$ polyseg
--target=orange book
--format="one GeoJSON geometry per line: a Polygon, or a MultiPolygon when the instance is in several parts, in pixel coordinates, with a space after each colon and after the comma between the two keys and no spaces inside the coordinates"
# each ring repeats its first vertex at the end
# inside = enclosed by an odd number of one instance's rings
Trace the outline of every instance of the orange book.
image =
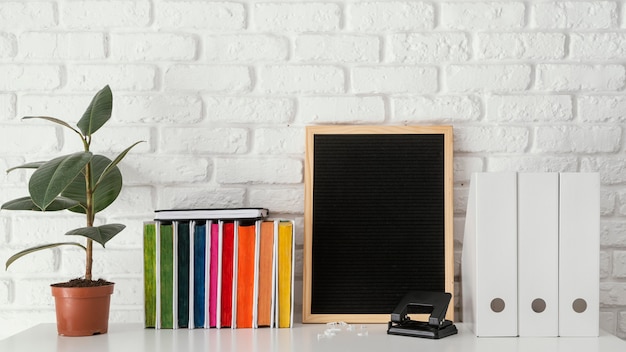
{"type": "Polygon", "coordinates": [[[237,328],[253,328],[254,285],[255,263],[255,224],[239,224],[238,230],[237,249],[237,264],[236,321],[237,328]]]}
{"type": "Polygon", "coordinates": [[[273,267],[274,255],[273,251],[274,243],[274,221],[262,221],[261,226],[259,244],[258,298],[257,321],[259,327],[264,326],[271,326],[273,283],[273,267]]]}

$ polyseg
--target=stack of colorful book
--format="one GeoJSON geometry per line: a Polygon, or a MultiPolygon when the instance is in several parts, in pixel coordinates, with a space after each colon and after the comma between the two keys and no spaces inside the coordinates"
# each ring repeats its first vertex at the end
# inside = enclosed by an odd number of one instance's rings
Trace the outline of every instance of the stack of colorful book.
{"type": "Polygon", "coordinates": [[[294,221],[267,219],[268,210],[257,208],[239,209],[217,209],[157,211],[154,221],[144,222],[144,267],[145,323],[146,328],[168,329],[187,328],[246,328],[269,327],[287,328],[293,326],[294,262],[294,221]]]}

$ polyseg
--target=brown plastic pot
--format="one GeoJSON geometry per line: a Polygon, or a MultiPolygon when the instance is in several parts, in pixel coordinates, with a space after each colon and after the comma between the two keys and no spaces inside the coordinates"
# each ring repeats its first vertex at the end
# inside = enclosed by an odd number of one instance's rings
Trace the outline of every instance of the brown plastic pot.
{"type": "Polygon", "coordinates": [[[55,298],[55,302],[58,334],[64,336],[88,336],[107,333],[110,302],[110,297],[113,292],[114,284],[94,287],[61,287],[51,286],[52,294],[55,298]]]}

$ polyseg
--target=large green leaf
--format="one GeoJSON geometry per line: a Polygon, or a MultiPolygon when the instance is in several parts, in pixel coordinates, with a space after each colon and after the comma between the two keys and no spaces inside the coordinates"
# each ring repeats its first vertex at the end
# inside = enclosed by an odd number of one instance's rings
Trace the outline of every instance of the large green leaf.
{"type": "Polygon", "coordinates": [[[40,167],[42,165],[46,163],[45,161],[40,161],[38,162],[32,162],[17,166],[7,169],[6,173],[7,172],[8,173],[17,169],[36,169],[40,167]]]}
{"type": "Polygon", "coordinates": [[[77,124],[83,135],[90,136],[100,128],[110,119],[112,112],[112,93],[110,87],[107,85],[98,92],[96,94],[93,98],[82,117],[77,124]]]}
{"type": "MultiPolygon", "coordinates": [[[[7,202],[2,205],[1,209],[10,210],[20,210],[41,211],[41,209],[32,201],[31,197],[23,197],[21,198],[15,199],[7,202]]],[[[51,202],[45,210],[48,211],[56,211],[68,209],[79,205],[79,202],[68,198],[62,197],[57,197],[51,202]]]]}
{"type": "Polygon", "coordinates": [[[88,152],[79,152],[73,154],[59,157],[51,160],[40,166],[32,175],[29,182],[29,192],[33,201],[40,209],[45,210],[49,205],[81,172],[92,157],[92,153],[88,152]]]}
{"type": "MultiPolygon", "coordinates": [[[[109,206],[118,196],[122,188],[122,175],[119,168],[115,167],[105,176],[101,178],[101,176],[107,167],[111,162],[110,158],[100,155],[94,155],[91,161],[92,177],[92,186],[95,180],[99,180],[100,183],[94,193],[94,212],[98,212],[109,206]]],[[[82,206],[73,207],[68,210],[80,213],[85,213],[86,206],[86,187],[84,177],[76,177],[73,181],[60,195],[78,201],[82,206]]]]}
{"type": "Polygon", "coordinates": [[[84,227],[69,231],[64,235],[78,235],[86,237],[91,239],[99,243],[104,247],[106,242],[107,242],[124,229],[126,225],[120,224],[107,224],[102,226],[92,227],[84,227]]]}
{"type": "Polygon", "coordinates": [[[101,179],[113,170],[117,169],[117,165],[127,154],[130,150],[138,144],[143,142],[145,141],[138,141],[133,144],[120,153],[105,169],[98,180],[96,184],[98,186],[101,181],[101,179]]]}
{"type": "Polygon", "coordinates": [[[30,248],[19,252],[10,257],[6,262],[5,270],[7,268],[14,262],[18,259],[26,255],[37,251],[54,248],[55,247],[67,245],[82,247],[85,251],[86,249],[84,246],[78,243],[72,242],[64,242],[60,243],[56,243],[43,245],[30,248]]]}
{"type": "Polygon", "coordinates": [[[42,119],[59,124],[70,129],[76,133],[80,135],[80,132],[70,125],[64,121],[57,118],[46,116],[26,116],[21,119],[42,119]]]}

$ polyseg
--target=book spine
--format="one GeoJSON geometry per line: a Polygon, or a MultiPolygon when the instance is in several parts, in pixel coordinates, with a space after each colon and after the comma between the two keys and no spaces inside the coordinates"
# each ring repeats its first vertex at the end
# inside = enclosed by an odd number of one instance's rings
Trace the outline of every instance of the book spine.
{"type": "Polygon", "coordinates": [[[143,240],[144,258],[144,319],[144,324],[146,328],[156,328],[156,268],[156,222],[146,222],[144,225],[144,236],[143,240]]]}
{"type": "Polygon", "coordinates": [[[174,327],[173,304],[173,280],[174,276],[173,269],[173,247],[174,249],[172,224],[161,224],[160,229],[160,313],[160,328],[167,329],[171,329],[174,327]]]}
{"type": "Polygon", "coordinates": [[[291,222],[279,222],[278,239],[278,328],[285,328],[291,327],[291,318],[292,304],[291,300],[292,294],[292,267],[293,227],[291,222]]]}
{"type": "Polygon", "coordinates": [[[187,328],[189,325],[189,294],[190,282],[189,278],[190,266],[190,257],[189,253],[190,247],[189,226],[189,222],[178,222],[177,225],[178,229],[177,238],[178,242],[177,251],[177,261],[178,259],[177,270],[178,277],[177,286],[177,298],[178,308],[177,306],[178,324],[178,328],[187,328]]]}
{"type": "Polygon", "coordinates": [[[255,224],[245,224],[241,223],[238,228],[237,265],[237,289],[236,293],[237,297],[237,327],[246,328],[251,328],[253,325],[253,317],[254,281],[255,255],[255,224]]]}
{"type": "Polygon", "coordinates": [[[205,324],[205,314],[206,294],[204,289],[205,287],[205,274],[206,259],[205,255],[206,237],[206,224],[202,221],[196,228],[194,240],[194,318],[194,325],[197,327],[203,327],[205,324]]]}
{"type": "Polygon", "coordinates": [[[222,267],[221,304],[221,327],[231,327],[232,321],[233,272],[234,238],[234,223],[230,222],[225,222],[223,228],[222,267]]]}
{"type": "Polygon", "coordinates": [[[211,243],[210,252],[210,274],[209,297],[209,327],[216,327],[217,323],[218,288],[219,252],[219,226],[217,222],[211,223],[211,235],[210,239],[211,243]]]}

